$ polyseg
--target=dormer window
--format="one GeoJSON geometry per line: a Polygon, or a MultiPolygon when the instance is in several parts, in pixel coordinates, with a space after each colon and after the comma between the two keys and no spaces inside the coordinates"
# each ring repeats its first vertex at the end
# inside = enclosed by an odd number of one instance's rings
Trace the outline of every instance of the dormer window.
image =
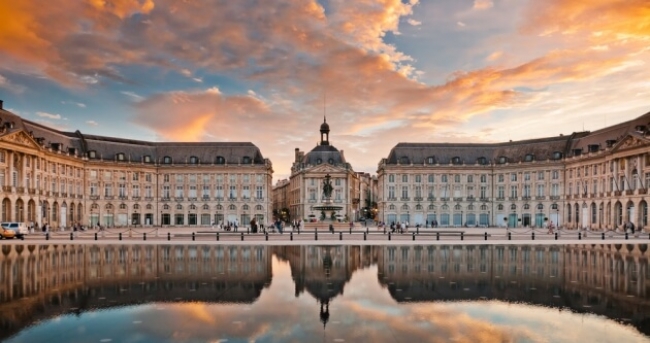
{"type": "Polygon", "coordinates": [[[116,155],[117,161],[124,161],[125,159],[125,154],[123,153],[119,153],[116,155]]]}
{"type": "Polygon", "coordinates": [[[554,152],[552,156],[553,156],[553,160],[558,160],[562,159],[563,155],[561,152],[557,151],[555,152],[554,152]]]}
{"type": "Polygon", "coordinates": [[[221,165],[225,164],[225,158],[222,156],[217,156],[215,162],[216,164],[221,165]]]}
{"type": "Polygon", "coordinates": [[[250,164],[251,162],[251,158],[247,156],[244,156],[242,160],[242,163],[245,164],[250,164]]]}
{"type": "Polygon", "coordinates": [[[97,154],[95,150],[90,150],[92,151],[88,151],[88,158],[93,159],[97,158],[97,154]]]}
{"type": "Polygon", "coordinates": [[[330,164],[334,164],[334,160],[331,158],[329,159],[328,160],[329,165],[330,164]]]}
{"type": "Polygon", "coordinates": [[[400,160],[400,163],[403,164],[409,164],[409,158],[406,156],[402,156],[400,160]]]}
{"type": "Polygon", "coordinates": [[[526,154],[524,158],[524,162],[532,162],[534,159],[534,155],[532,154],[526,154]]]}
{"type": "Polygon", "coordinates": [[[191,156],[189,162],[194,165],[194,164],[198,164],[199,158],[195,156],[191,156]]]}
{"type": "Polygon", "coordinates": [[[316,161],[316,163],[320,165],[322,163],[322,159],[320,158],[319,157],[316,161]]]}
{"type": "Polygon", "coordinates": [[[575,149],[573,150],[574,156],[580,156],[582,153],[582,149],[578,148],[579,149],[575,149]]]}
{"type": "Polygon", "coordinates": [[[453,157],[451,161],[453,163],[451,164],[457,165],[461,164],[461,158],[457,156],[455,157],[453,157]]]}
{"type": "Polygon", "coordinates": [[[498,159],[498,163],[500,164],[504,164],[507,163],[507,158],[504,156],[500,156],[498,159]]]}
{"type": "Polygon", "coordinates": [[[163,159],[163,164],[171,164],[172,162],[172,158],[168,156],[164,156],[163,159]]]}
{"type": "Polygon", "coordinates": [[[487,158],[484,157],[480,157],[477,159],[477,163],[480,165],[487,165],[487,158]]]}
{"type": "Polygon", "coordinates": [[[144,158],[144,162],[147,163],[151,163],[151,159],[152,160],[150,155],[145,155],[144,158]]]}
{"type": "Polygon", "coordinates": [[[431,156],[429,157],[427,157],[427,164],[435,164],[435,157],[431,156]]]}

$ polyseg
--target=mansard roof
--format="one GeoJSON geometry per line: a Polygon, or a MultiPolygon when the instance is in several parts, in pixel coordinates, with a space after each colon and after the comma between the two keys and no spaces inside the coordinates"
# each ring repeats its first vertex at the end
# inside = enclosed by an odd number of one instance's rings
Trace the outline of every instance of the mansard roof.
{"type": "Polygon", "coordinates": [[[343,155],[338,149],[331,145],[318,145],[305,155],[302,162],[309,165],[316,165],[320,163],[341,164],[346,163],[345,159],[343,155]]]}
{"type": "Polygon", "coordinates": [[[625,137],[630,133],[634,133],[646,136],[650,136],[650,112],[649,112],[634,119],[600,129],[573,140],[570,148],[573,153],[578,149],[585,153],[590,151],[590,147],[599,151],[604,149],[613,147],[616,143],[625,137]]]}
{"type": "Polygon", "coordinates": [[[23,131],[29,134],[44,147],[54,147],[53,144],[58,146],[61,151],[68,152],[70,148],[74,149],[74,154],[81,156],[88,156],[88,151],[94,151],[98,159],[111,160],[117,159],[117,154],[123,153],[125,161],[143,162],[145,156],[149,156],[152,163],[160,163],[164,157],[170,157],[175,165],[188,163],[191,156],[197,157],[200,163],[212,164],[216,162],[217,157],[223,157],[223,162],[229,164],[238,164],[243,163],[245,157],[248,157],[251,164],[264,164],[265,160],[258,147],[250,142],[152,142],[95,135],[86,135],[77,130],[76,132],[67,132],[54,129],[41,124],[24,119],[8,111],[0,109],[0,127],[7,129],[0,131],[1,136],[19,131],[23,131]]]}

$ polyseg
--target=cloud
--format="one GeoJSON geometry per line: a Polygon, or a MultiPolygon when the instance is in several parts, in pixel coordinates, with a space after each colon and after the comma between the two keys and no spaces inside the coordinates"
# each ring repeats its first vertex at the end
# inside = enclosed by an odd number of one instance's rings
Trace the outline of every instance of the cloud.
{"type": "Polygon", "coordinates": [[[7,78],[2,75],[0,75],[0,88],[3,88],[15,93],[20,93],[24,92],[26,88],[24,86],[13,84],[15,83],[10,82],[7,78]]]}
{"type": "Polygon", "coordinates": [[[418,21],[414,19],[410,18],[407,20],[408,24],[409,24],[413,26],[419,26],[423,23],[420,21],[418,21]]]}
{"type": "Polygon", "coordinates": [[[62,118],[60,114],[53,114],[45,112],[36,112],[36,115],[40,117],[57,120],[63,119],[62,118]]]}
{"type": "Polygon", "coordinates": [[[61,101],[61,104],[67,105],[65,104],[72,105],[82,108],[86,108],[86,105],[82,103],[71,101],[61,101]]]}
{"type": "Polygon", "coordinates": [[[86,121],[86,124],[90,126],[96,126],[100,125],[95,121],[93,120],[90,120],[86,121]]]}
{"type": "Polygon", "coordinates": [[[491,8],[495,5],[494,4],[491,0],[474,0],[473,9],[478,10],[483,10],[491,8]]]}
{"type": "Polygon", "coordinates": [[[460,21],[459,22],[458,20],[457,25],[461,27],[465,27],[466,25],[466,24],[460,21]]]}
{"type": "Polygon", "coordinates": [[[133,99],[133,100],[140,101],[144,99],[145,98],[133,92],[129,91],[121,91],[120,93],[129,97],[133,99]]]}

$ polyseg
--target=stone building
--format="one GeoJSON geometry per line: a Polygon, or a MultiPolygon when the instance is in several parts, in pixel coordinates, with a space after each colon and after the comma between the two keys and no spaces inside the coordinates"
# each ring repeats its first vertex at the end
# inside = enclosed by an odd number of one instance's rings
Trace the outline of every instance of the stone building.
{"type": "Polygon", "coordinates": [[[321,140],[318,145],[306,154],[297,148],[295,150],[295,159],[291,169],[287,194],[291,219],[316,220],[321,218],[323,214],[313,207],[324,205],[323,182],[326,175],[330,175],[333,187],[332,202],[334,206],[340,206],[341,210],[336,213],[334,219],[344,220],[352,218],[355,209],[360,200],[359,195],[359,177],[354,171],[350,163],[346,161],[343,151],[336,148],[329,143],[329,125],[325,121],[320,125],[321,140]]]}
{"type": "Polygon", "coordinates": [[[51,227],[68,227],[77,222],[84,225],[123,226],[134,225],[157,226],[207,226],[215,222],[236,221],[246,225],[254,216],[260,221],[269,220],[271,212],[272,163],[264,157],[256,146],[248,142],[215,142],[195,143],[149,142],[83,134],[79,131],[64,132],[26,120],[3,109],[0,101],[0,147],[1,221],[49,223],[51,227]]]}
{"type": "Polygon", "coordinates": [[[471,227],[482,226],[543,227],[550,221],[571,228],[610,229],[619,228],[631,221],[636,227],[646,229],[648,225],[646,197],[650,180],[650,112],[635,119],[592,132],[579,132],[570,135],[520,141],[488,144],[416,143],[398,143],[378,165],[379,218],[388,222],[406,222],[423,225],[435,223],[439,226],[471,227]]]}

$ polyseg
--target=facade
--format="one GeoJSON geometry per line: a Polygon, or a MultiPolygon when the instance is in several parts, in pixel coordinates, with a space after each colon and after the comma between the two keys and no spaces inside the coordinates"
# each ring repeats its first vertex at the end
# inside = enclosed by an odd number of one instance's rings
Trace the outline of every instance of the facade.
{"type": "Polygon", "coordinates": [[[1,220],[33,223],[41,225],[47,223],[53,228],[70,226],[74,224],[112,226],[142,225],[147,226],[208,226],[213,223],[236,222],[246,225],[254,217],[263,222],[271,217],[272,163],[263,157],[257,146],[247,142],[207,143],[157,143],[83,134],[79,131],[63,132],[26,120],[3,109],[0,101],[0,148],[1,220]]]}
{"type": "Polygon", "coordinates": [[[320,128],[321,138],[320,144],[306,154],[297,148],[295,150],[295,160],[291,169],[287,194],[291,219],[302,219],[307,221],[333,218],[323,218],[323,213],[313,207],[326,205],[322,185],[326,175],[330,175],[333,187],[332,198],[332,205],[341,206],[341,210],[336,213],[333,219],[346,220],[353,218],[354,210],[359,202],[359,177],[353,170],[351,165],[345,160],[344,153],[330,144],[329,139],[329,125],[324,121],[320,128]]]}
{"type": "Polygon", "coordinates": [[[632,222],[637,228],[648,229],[646,194],[650,183],[650,112],[635,119],[593,132],[581,132],[570,135],[512,142],[488,144],[410,143],[398,143],[379,164],[378,171],[380,220],[424,225],[434,223],[439,226],[472,227],[496,226],[509,227],[541,227],[547,225],[548,221],[570,228],[609,229],[621,228],[625,223],[632,222]]]}

